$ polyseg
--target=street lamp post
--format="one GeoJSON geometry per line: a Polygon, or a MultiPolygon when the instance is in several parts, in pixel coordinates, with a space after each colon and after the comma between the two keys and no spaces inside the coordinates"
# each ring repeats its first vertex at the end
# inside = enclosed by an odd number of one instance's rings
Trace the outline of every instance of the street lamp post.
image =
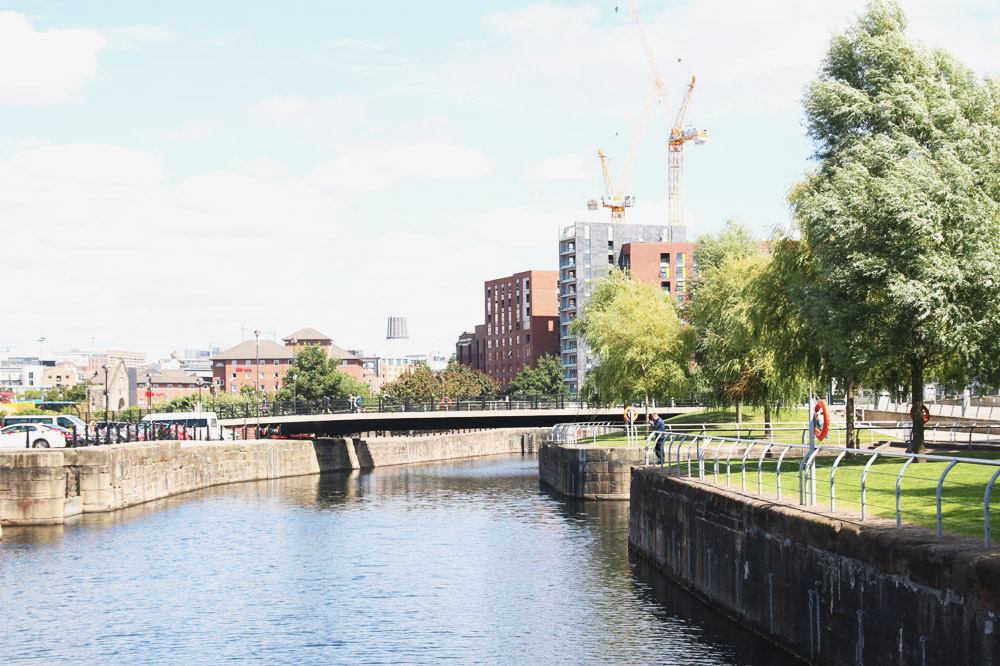
{"type": "Polygon", "coordinates": [[[255,373],[255,388],[256,424],[255,439],[259,437],[260,427],[260,373],[259,339],[260,331],[254,330],[256,343],[255,373]]]}
{"type": "Polygon", "coordinates": [[[105,407],[104,422],[110,422],[109,413],[109,366],[105,364],[102,368],[105,374],[105,378],[104,399],[105,407]]]}
{"type": "Polygon", "coordinates": [[[292,365],[294,369],[293,382],[293,414],[297,414],[297,378],[298,372],[296,362],[297,341],[294,337],[291,341],[293,346],[292,350],[293,354],[292,365]]]}

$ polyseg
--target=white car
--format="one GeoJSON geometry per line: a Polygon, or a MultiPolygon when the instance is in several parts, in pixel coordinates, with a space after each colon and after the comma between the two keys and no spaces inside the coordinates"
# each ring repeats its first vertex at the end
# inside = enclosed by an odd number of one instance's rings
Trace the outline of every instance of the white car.
{"type": "Polygon", "coordinates": [[[45,448],[66,447],[66,438],[59,430],[35,423],[22,423],[0,428],[0,448],[6,449],[31,448],[45,448]]]}

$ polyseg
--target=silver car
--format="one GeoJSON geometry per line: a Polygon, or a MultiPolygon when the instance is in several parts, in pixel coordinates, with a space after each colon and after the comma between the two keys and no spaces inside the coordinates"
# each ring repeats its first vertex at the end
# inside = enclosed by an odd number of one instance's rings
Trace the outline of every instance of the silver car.
{"type": "Polygon", "coordinates": [[[59,430],[35,423],[22,423],[8,426],[0,429],[0,448],[6,449],[29,448],[45,448],[66,447],[66,438],[59,430]]]}

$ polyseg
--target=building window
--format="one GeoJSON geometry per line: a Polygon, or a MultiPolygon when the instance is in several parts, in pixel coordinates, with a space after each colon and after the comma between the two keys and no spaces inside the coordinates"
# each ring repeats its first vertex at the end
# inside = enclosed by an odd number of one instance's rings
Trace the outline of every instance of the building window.
{"type": "Polygon", "coordinates": [[[236,380],[237,376],[237,373],[233,372],[232,375],[232,380],[236,380]]]}
{"type": "Polygon", "coordinates": [[[279,378],[279,372],[275,371],[274,374],[274,376],[276,379],[279,378]]]}
{"type": "Polygon", "coordinates": [[[273,362],[273,364],[277,366],[278,365],[280,364],[279,360],[275,359],[273,362]]]}
{"type": "Polygon", "coordinates": [[[232,360],[231,363],[232,366],[234,366],[238,365],[238,361],[236,360],[232,360]]]}
{"type": "Polygon", "coordinates": [[[661,288],[664,292],[669,293],[670,291],[670,282],[661,282],[661,288]]]}
{"type": "Polygon", "coordinates": [[[525,342],[526,344],[530,343],[530,334],[526,334],[525,338],[525,342]]]}

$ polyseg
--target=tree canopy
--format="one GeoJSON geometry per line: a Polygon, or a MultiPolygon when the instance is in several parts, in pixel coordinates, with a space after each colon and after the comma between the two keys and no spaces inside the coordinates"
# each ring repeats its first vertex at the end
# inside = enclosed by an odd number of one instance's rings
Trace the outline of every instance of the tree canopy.
{"type": "Polygon", "coordinates": [[[762,303],[757,296],[759,290],[774,291],[773,273],[770,269],[771,258],[743,225],[730,219],[724,232],[699,242],[699,264],[701,273],[693,291],[688,312],[697,332],[696,352],[699,378],[707,389],[710,399],[717,404],[737,406],[737,422],[742,422],[742,408],[745,404],[764,407],[765,422],[770,423],[772,411],[798,402],[805,394],[806,380],[799,365],[784,365],[789,361],[780,352],[779,345],[787,334],[785,322],[770,315],[770,304],[762,303]],[[702,248],[708,248],[710,260],[706,263],[702,258],[702,248]]]}
{"type": "Polygon", "coordinates": [[[539,358],[534,369],[526,367],[521,370],[517,375],[504,389],[504,393],[514,395],[553,395],[568,394],[569,391],[564,382],[563,369],[559,361],[555,356],[547,354],[539,358]]]}
{"type": "Polygon", "coordinates": [[[435,372],[425,363],[419,362],[408,372],[403,374],[391,383],[385,385],[382,390],[383,394],[394,397],[459,396],[495,395],[500,390],[497,382],[487,375],[478,370],[474,370],[451,359],[447,367],[442,372],[435,372]]]}
{"type": "Polygon", "coordinates": [[[324,350],[317,345],[309,345],[296,350],[294,365],[288,369],[282,382],[282,387],[274,396],[276,400],[291,401],[295,398],[310,401],[318,401],[325,397],[333,399],[345,398],[351,395],[367,394],[369,388],[350,375],[339,370],[337,361],[329,358],[324,350]]]}
{"type": "Polygon", "coordinates": [[[923,450],[921,411],[923,385],[928,373],[947,369],[954,375],[995,375],[995,367],[985,362],[993,356],[1000,317],[998,257],[1000,251],[1000,88],[996,79],[981,80],[945,51],[930,49],[905,37],[906,18],[898,2],[875,0],[845,33],[834,37],[817,81],[810,86],[804,99],[808,131],[816,146],[817,168],[793,193],[790,199],[805,242],[811,250],[819,283],[818,298],[812,301],[831,332],[830,359],[843,370],[866,368],[867,383],[892,390],[909,385],[914,409],[914,445],[923,450]]]}
{"type": "Polygon", "coordinates": [[[612,268],[607,276],[596,282],[592,296],[570,328],[570,333],[582,336],[596,357],[598,365],[588,373],[587,385],[596,395],[589,396],[605,402],[642,402],[648,411],[651,399],[661,399],[686,393],[689,385],[693,340],[692,329],[683,322],[677,304],[658,288],[632,279],[625,272],[612,268]]]}

